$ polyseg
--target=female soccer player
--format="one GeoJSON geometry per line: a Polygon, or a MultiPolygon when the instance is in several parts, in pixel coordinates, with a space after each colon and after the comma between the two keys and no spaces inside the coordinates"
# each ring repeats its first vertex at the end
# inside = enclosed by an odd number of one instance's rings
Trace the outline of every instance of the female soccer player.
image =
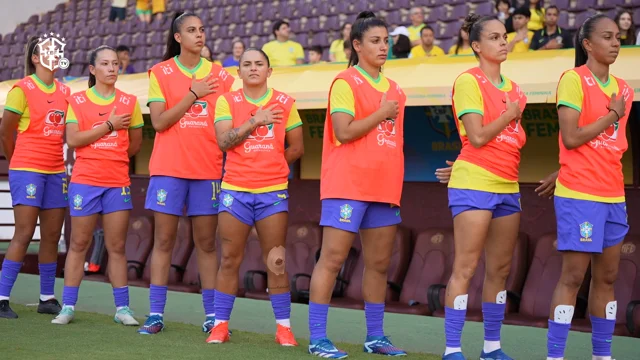
{"type": "Polygon", "coordinates": [[[155,219],[155,233],[151,264],[150,315],[138,332],[142,334],[156,334],[164,328],[163,316],[167,293],[167,286],[171,257],[175,242],[179,217],[183,215],[183,208],[191,219],[202,289],[202,299],[206,317],[203,327],[204,332],[210,331],[214,323],[214,293],[216,276],[218,268],[215,245],[220,185],[222,174],[222,153],[218,147],[215,135],[213,117],[215,103],[219,95],[230,90],[234,80],[233,76],[219,66],[200,57],[201,51],[205,43],[205,29],[200,18],[191,13],[178,13],[172,23],[167,43],[167,49],[163,62],[157,64],[150,70],[149,105],[152,124],[156,132],[149,168],[151,177],[146,200],[145,208],[153,211],[155,219]]]}
{"type": "Polygon", "coordinates": [[[54,290],[58,252],[58,247],[67,205],[67,184],[63,156],[63,139],[64,129],[63,122],[67,105],[66,98],[70,93],[69,88],[54,79],[54,72],[45,67],[40,61],[39,56],[38,38],[32,36],[26,46],[26,77],[15,84],[8,94],[0,127],[0,137],[4,154],[9,162],[9,180],[15,223],[15,232],[2,264],[2,271],[0,275],[0,318],[15,318],[19,316],[9,307],[9,297],[22,265],[23,260],[36,228],[39,217],[41,238],[39,252],[40,290],[39,313],[56,314],[60,311],[60,305],[54,296],[54,290]]]}
{"type": "Polygon", "coordinates": [[[67,324],[73,320],[80,284],[84,275],[84,262],[99,215],[102,215],[106,247],[109,257],[108,269],[116,307],[115,322],[126,325],[138,325],[129,306],[129,300],[125,244],[130,212],[133,207],[131,202],[129,170],[129,159],[139,151],[141,145],[143,120],[139,104],[135,96],[122,92],[115,87],[119,70],[119,63],[116,50],[102,45],[91,53],[89,61],[89,89],[71,95],[67,100],[69,104],[66,120],[67,144],[76,150],[76,159],[69,187],[71,226],[71,241],[65,264],[65,284],[63,294],[63,307],[58,316],[52,320],[53,324],[67,324]]]}
{"type": "Polygon", "coordinates": [[[388,266],[398,225],[401,221],[399,208],[404,174],[403,125],[406,96],[397,84],[383,75],[380,70],[386,61],[389,35],[386,24],[370,11],[359,13],[350,33],[353,49],[348,68],[336,77],[330,89],[322,155],[321,186],[322,211],[320,225],[324,227],[322,248],[320,258],[313,271],[310,287],[309,322],[311,340],[308,350],[310,354],[321,357],[338,359],[347,357],[347,353],[336,348],[327,337],[326,326],[330,300],[335,279],[347,256],[356,235],[360,231],[365,264],[363,283],[367,335],[364,345],[364,352],[396,356],[407,355],[404,351],[393,346],[384,333],[383,324],[388,266]]]}
{"type": "Polygon", "coordinates": [[[215,296],[216,324],[207,340],[208,343],[223,343],[229,340],[228,325],[238,287],[238,272],[243,258],[246,241],[252,226],[256,227],[267,269],[269,294],[277,324],[276,341],[283,346],[298,346],[290,327],[291,296],[289,288],[288,275],[284,269],[284,249],[286,237],[288,216],[288,184],[289,166],[303,155],[303,142],[302,123],[293,98],[266,85],[272,71],[268,56],[261,50],[250,48],[241,55],[238,73],[243,82],[243,89],[220,96],[216,104],[215,117],[215,128],[220,150],[226,152],[225,173],[222,184],[219,223],[222,246],[221,264],[217,279],[215,296]],[[270,258],[281,259],[281,269],[274,268],[270,258]]]}
{"type": "Polygon", "coordinates": [[[592,330],[593,360],[611,360],[611,345],[617,312],[613,285],[617,278],[622,242],[628,230],[621,157],[628,147],[626,135],[628,115],[633,99],[633,89],[624,81],[609,74],[610,66],[616,61],[620,48],[620,31],[615,22],[603,15],[596,15],[586,20],[577,33],[575,56],[575,68],[564,73],[559,82],[557,93],[557,102],[560,130],[560,168],[555,195],[558,240],[557,249],[563,253],[562,273],[553,295],[550,313],[548,336],[548,359],[562,359],[573,314],[577,294],[590,264],[592,275],[589,298],[589,308],[592,330]]]}
{"type": "Polygon", "coordinates": [[[481,17],[472,13],[465,20],[462,31],[468,33],[471,46],[479,62],[479,66],[466,71],[457,78],[453,87],[453,109],[462,144],[462,150],[454,164],[449,182],[449,206],[452,212],[454,225],[455,256],[452,276],[446,289],[445,308],[445,324],[446,346],[443,359],[449,360],[464,359],[461,350],[461,336],[466,314],[469,283],[474,274],[482,252],[486,253],[486,272],[482,297],[485,334],[484,346],[480,359],[511,359],[500,348],[500,333],[506,302],[505,282],[509,272],[519,227],[521,209],[518,179],[520,150],[527,140],[520,122],[527,98],[516,84],[501,74],[501,65],[507,58],[507,34],[504,24],[494,17],[481,17]]]}

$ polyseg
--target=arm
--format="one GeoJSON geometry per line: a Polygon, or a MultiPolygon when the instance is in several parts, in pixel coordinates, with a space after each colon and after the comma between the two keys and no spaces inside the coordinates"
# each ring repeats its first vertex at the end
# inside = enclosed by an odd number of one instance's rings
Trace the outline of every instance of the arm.
{"type": "Polygon", "coordinates": [[[287,123],[285,138],[286,143],[288,146],[285,151],[285,157],[288,164],[291,164],[298,160],[304,153],[302,122],[294,103],[293,109],[291,109],[287,123]]]}
{"type": "Polygon", "coordinates": [[[304,50],[302,46],[302,45],[297,43],[296,49],[297,47],[296,54],[296,64],[301,65],[299,64],[304,64],[305,58],[304,50]]]}
{"type": "Polygon", "coordinates": [[[618,117],[614,111],[610,111],[610,112],[593,123],[580,127],[578,125],[578,120],[581,113],[576,110],[567,106],[560,106],[558,110],[559,123],[562,141],[565,147],[569,150],[574,149],[590,141],[599,135],[603,131],[617,121],[618,117]]]}
{"type": "Polygon", "coordinates": [[[331,115],[332,124],[334,129],[334,133],[337,140],[341,143],[346,144],[354,141],[364,136],[376,127],[380,123],[386,119],[384,112],[380,109],[364,119],[356,121],[352,115],[342,112],[336,112],[331,115]]]}
{"type": "Polygon", "coordinates": [[[128,130],[129,142],[128,155],[130,158],[137,154],[141,148],[142,140],[142,127],[135,128],[131,128],[128,130]]]}
{"type": "Polygon", "coordinates": [[[66,125],[66,142],[70,149],[83,147],[91,144],[98,140],[102,137],[111,132],[107,124],[104,123],[96,127],[89,130],[81,131],[79,130],[79,126],[77,122],[72,122],[68,121],[66,125]]]}
{"type": "Polygon", "coordinates": [[[5,109],[3,113],[2,120],[0,123],[0,141],[2,141],[2,149],[5,157],[10,163],[15,147],[15,132],[19,122],[21,115],[9,110],[5,109]]]}
{"type": "Polygon", "coordinates": [[[233,122],[229,120],[224,120],[215,122],[215,128],[218,145],[221,151],[225,152],[230,149],[235,147],[244,141],[251,133],[258,126],[254,116],[237,128],[233,128],[233,122]]]}
{"type": "Polygon", "coordinates": [[[461,121],[463,122],[466,132],[467,137],[474,148],[479,148],[483,146],[493,139],[504,130],[504,129],[513,119],[509,113],[510,112],[505,112],[497,119],[486,125],[482,125],[483,119],[482,115],[475,113],[469,113],[462,116],[461,121]]]}
{"type": "Polygon", "coordinates": [[[150,114],[152,125],[156,132],[164,132],[180,120],[189,109],[196,99],[195,95],[189,91],[185,95],[180,102],[170,109],[166,109],[166,103],[162,102],[155,102],[149,103],[150,114]]]}

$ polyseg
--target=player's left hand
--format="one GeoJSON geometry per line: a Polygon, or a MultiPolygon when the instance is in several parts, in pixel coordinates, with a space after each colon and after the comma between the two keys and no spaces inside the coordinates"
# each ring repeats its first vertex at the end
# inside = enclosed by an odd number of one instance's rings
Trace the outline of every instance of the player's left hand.
{"type": "Polygon", "coordinates": [[[547,177],[539,182],[542,184],[534,190],[539,196],[544,197],[548,197],[550,200],[553,196],[556,185],[556,180],[558,176],[558,172],[557,171],[547,176],[547,177]]]}
{"type": "Polygon", "coordinates": [[[436,170],[435,174],[440,183],[448,183],[451,175],[452,169],[452,167],[454,163],[453,161],[448,161],[447,159],[446,164],[449,166],[446,168],[441,168],[436,170]]]}

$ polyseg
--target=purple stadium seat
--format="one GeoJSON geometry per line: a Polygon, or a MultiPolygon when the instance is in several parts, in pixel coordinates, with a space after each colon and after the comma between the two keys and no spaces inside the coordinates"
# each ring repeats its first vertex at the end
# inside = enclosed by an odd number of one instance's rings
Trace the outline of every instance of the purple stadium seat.
{"type": "Polygon", "coordinates": [[[87,62],[88,60],[83,55],[85,54],[81,51],[79,50],[77,50],[73,52],[70,58],[70,61],[72,65],[75,64],[82,64],[87,62]]]}
{"type": "Polygon", "coordinates": [[[4,44],[0,46],[0,56],[5,57],[9,55],[9,46],[5,44],[4,44]]]}
{"type": "Polygon", "coordinates": [[[430,23],[443,20],[446,19],[447,13],[446,8],[442,7],[438,7],[436,8],[431,8],[431,9],[425,20],[425,21],[430,23]]]}
{"type": "Polygon", "coordinates": [[[279,18],[287,18],[292,17],[293,13],[293,9],[289,4],[288,2],[282,2],[278,5],[277,9],[278,9],[279,18]]]}
{"type": "Polygon", "coordinates": [[[410,9],[411,5],[410,1],[408,0],[395,0],[393,4],[395,8],[401,9],[399,8],[406,9],[410,9]]]}
{"type": "Polygon", "coordinates": [[[51,20],[51,16],[52,18],[51,12],[47,12],[42,14],[39,23],[42,24],[48,24],[51,20]]]}
{"type": "Polygon", "coordinates": [[[596,0],[579,0],[581,1],[570,2],[569,5],[568,9],[573,12],[576,12],[586,10],[595,7],[596,3],[596,0]]]}
{"type": "Polygon", "coordinates": [[[24,69],[18,68],[14,68],[12,72],[11,79],[21,79],[23,76],[24,78],[24,69]]]}
{"type": "Polygon", "coordinates": [[[164,44],[163,43],[165,40],[163,36],[164,35],[163,33],[159,31],[154,31],[156,32],[152,32],[150,38],[149,37],[149,42],[154,45],[160,44],[164,44]]]}
{"type": "Polygon", "coordinates": [[[109,46],[114,48],[118,46],[117,39],[114,35],[109,35],[105,37],[105,41],[104,43],[109,46]]]}
{"type": "Polygon", "coordinates": [[[241,36],[245,34],[245,28],[244,24],[238,23],[237,23],[233,30],[229,35],[230,35],[233,37],[237,37],[241,36]]]}
{"type": "Polygon", "coordinates": [[[316,46],[317,45],[322,46],[324,47],[329,45],[328,37],[327,36],[326,32],[318,32],[313,35],[312,41],[312,45],[316,46]]]}
{"type": "Polygon", "coordinates": [[[353,12],[358,13],[362,12],[363,11],[369,10],[369,4],[368,0],[357,0],[355,4],[354,5],[353,12]]]}
{"type": "Polygon", "coordinates": [[[489,2],[485,2],[480,4],[475,8],[474,13],[479,14],[477,15],[482,15],[486,16],[491,15],[494,13],[494,8],[495,10],[494,4],[489,2]]]}
{"type": "Polygon", "coordinates": [[[308,46],[308,34],[306,33],[297,33],[295,37],[295,41],[298,42],[305,48],[308,46]]]}
{"type": "Polygon", "coordinates": [[[386,19],[385,19],[388,25],[397,25],[401,24],[401,15],[399,11],[391,11],[387,14],[386,19]]]}
{"type": "Polygon", "coordinates": [[[596,3],[595,8],[601,10],[614,9],[618,6],[623,6],[624,4],[624,0],[597,0],[596,3]]]}
{"type": "Polygon", "coordinates": [[[560,26],[562,28],[568,28],[569,26],[569,16],[567,12],[565,11],[561,11],[559,15],[558,22],[558,26],[560,26]]]}
{"type": "Polygon", "coordinates": [[[85,50],[92,49],[93,49],[101,45],[101,42],[99,37],[95,37],[91,40],[94,40],[95,38],[95,42],[91,42],[86,38],[78,38],[76,41],[75,45],[75,49],[85,50]]]}
{"type": "Polygon", "coordinates": [[[248,6],[245,11],[244,14],[245,21],[257,21],[258,19],[257,10],[256,12],[256,7],[252,6],[248,6]]]}
{"type": "Polygon", "coordinates": [[[460,4],[451,8],[451,9],[447,14],[447,18],[442,21],[449,22],[456,22],[463,18],[470,12],[469,7],[465,4],[460,4]]]}
{"type": "MultiPolygon", "coordinates": [[[[640,24],[640,9],[636,8],[636,10],[634,12],[633,20],[634,24],[640,24]]],[[[640,6],[640,4],[637,5],[640,6]]]]}
{"type": "Polygon", "coordinates": [[[217,29],[216,34],[216,38],[223,38],[227,36],[228,32],[228,28],[226,25],[222,25],[217,29]]]}
{"type": "Polygon", "coordinates": [[[80,64],[73,64],[75,65],[71,65],[69,71],[69,76],[72,76],[79,77],[83,75],[84,65],[80,64]]]}
{"type": "Polygon", "coordinates": [[[580,13],[577,13],[575,19],[574,27],[577,28],[583,24],[588,18],[596,13],[596,12],[592,10],[588,10],[580,13]]]}
{"type": "Polygon", "coordinates": [[[137,33],[132,36],[132,41],[130,45],[135,46],[141,46],[147,44],[146,33],[137,33]]]}
{"type": "Polygon", "coordinates": [[[159,59],[163,57],[165,49],[165,45],[159,44],[155,44],[151,47],[151,51],[150,58],[155,58],[159,59]]]}
{"type": "MultiPolygon", "coordinates": [[[[195,7],[198,8],[210,8],[210,7],[207,0],[197,0],[195,3],[195,7]]],[[[173,1],[176,2],[178,1],[173,1]]]]}
{"type": "Polygon", "coordinates": [[[15,44],[11,46],[10,50],[10,54],[13,55],[18,55],[23,53],[23,45],[17,44],[15,44]]]}
{"type": "Polygon", "coordinates": [[[457,36],[461,25],[459,21],[455,21],[457,22],[442,23],[440,27],[439,32],[436,36],[439,37],[444,38],[453,37],[457,36]]]}

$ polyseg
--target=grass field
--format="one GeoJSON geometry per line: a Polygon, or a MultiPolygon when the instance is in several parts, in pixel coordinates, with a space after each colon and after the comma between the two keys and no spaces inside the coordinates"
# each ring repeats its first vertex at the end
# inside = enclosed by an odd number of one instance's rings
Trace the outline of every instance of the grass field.
{"type": "MultiPolygon", "coordinates": [[[[127,327],[115,324],[111,316],[77,311],[75,321],[67,326],[54,325],[46,322],[52,316],[37,314],[34,306],[12,305],[20,317],[17,321],[0,319],[0,333],[6,341],[0,342],[0,358],[5,360],[16,359],[106,359],[152,359],[156,358],[179,359],[203,359],[209,357],[232,360],[269,359],[299,359],[307,357],[314,358],[305,354],[308,341],[299,338],[300,347],[294,348],[281,347],[276,344],[272,335],[235,331],[230,342],[222,345],[205,344],[206,335],[193,325],[178,323],[167,323],[167,329],[163,333],[153,336],[144,336],[136,333],[136,327],[127,327]]],[[[372,359],[371,355],[363,354],[361,345],[341,344],[338,346],[349,352],[351,359],[372,359]]],[[[433,360],[441,358],[434,355],[410,354],[409,359],[424,359],[433,360]]]]}

